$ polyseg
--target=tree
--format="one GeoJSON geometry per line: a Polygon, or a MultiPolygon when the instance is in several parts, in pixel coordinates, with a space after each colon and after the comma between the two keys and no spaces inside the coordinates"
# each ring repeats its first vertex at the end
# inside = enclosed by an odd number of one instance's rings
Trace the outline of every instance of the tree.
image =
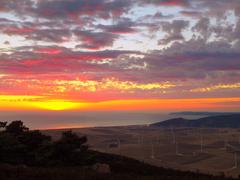
{"type": "Polygon", "coordinates": [[[76,133],[74,133],[71,131],[67,131],[62,133],[62,137],[56,142],[55,143],[53,157],[54,159],[59,160],[65,164],[80,164],[84,162],[87,155],[87,151],[88,147],[86,144],[87,143],[87,139],[86,136],[79,137],[76,133]]]}
{"type": "Polygon", "coordinates": [[[87,137],[85,136],[80,137],[75,133],[74,133],[71,131],[65,131],[67,132],[63,132],[62,135],[61,139],[56,142],[56,145],[57,147],[60,151],[68,153],[76,151],[82,151],[87,149],[87,146],[85,145],[87,141],[87,137]]]}
{"type": "Polygon", "coordinates": [[[15,135],[8,133],[4,132],[0,133],[0,161],[3,162],[14,164],[19,164],[23,163],[23,161],[24,145],[19,142],[17,137],[15,135]]]}
{"type": "Polygon", "coordinates": [[[27,131],[29,130],[28,128],[24,126],[23,122],[20,120],[16,120],[18,121],[14,121],[10,123],[10,124],[6,126],[6,132],[7,132],[14,135],[18,135],[22,134],[22,133],[27,131]]]}
{"type": "Polygon", "coordinates": [[[50,143],[51,139],[51,137],[43,134],[40,131],[36,130],[34,131],[29,131],[22,133],[23,134],[19,137],[19,141],[26,146],[28,150],[33,150],[39,148],[39,147],[44,145],[45,144],[50,143]]]}
{"type": "Polygon", "coordinates": [[[24,147],[24,152],[25,150],[24,157],[25,164],[33,165],[37,165],[42,164],[42,165],[48,161],[48,157],[51,156],[51,145],[52,147],[51,137],[43,134],[39,131],[35,130],[36,131],[27,131],[18,136],[18,140],[24,147]]]}
{"type": "Polygon", "coordinates": [[[22,121],[14,121],[9,124],[5,123],[0,123],[1,127],[4,127],[0,134],[0,162],[4,162],[12,164],[40,165],[83,165],[88,157],[88,146],[86,145],[87,139],[85,136],[80,137],[75,133],[71,131],[67,131],[62,133],[62,137],[58,141],[54,142],[51,139],[51,137],[44,134],[40,131],[35,130],[35,131],[30,130],[24,125],[22,121]]]}
{"type": "Polygon", "coordinates": [[[1,122],[0,120],[0,129],[3,128],[5,128],[7,124],[7,122],[1,122]]]}

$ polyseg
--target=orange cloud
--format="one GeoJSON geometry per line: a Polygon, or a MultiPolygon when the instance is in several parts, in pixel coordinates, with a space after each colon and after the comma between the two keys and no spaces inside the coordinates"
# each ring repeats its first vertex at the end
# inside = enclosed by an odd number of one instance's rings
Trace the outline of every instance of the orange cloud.
{"type": "Polygon", "coordinates": [[[72,101],[61,99],[47,99],[43,97],[13,96],[0,96],[0,110],[45,110],[53,111],[76,110],[137,110],[179,110],[202,109],[220,109],[225,110],[227,109],[232,110],[235,108],[240,106],[240,98],[213,98],[175,99],[137,99],[115,100],[95,102],[88,102],[72,101]]]}
{"type": "Polygon", "coordinates": [[[38,95],[55,97],[57,100],[60,96],[63,97],[73,97],[74,94],[74,100],[85,97],[84,100],[88,99],[87,95],[83,97],[83,95],[88,93],[97,94],[101,94],[104,96],[106,92],[116,92],[117,94],[124,93],[128,93],[132,94],[138,91],[143,91],[147,92],[156,91],[160,92],[168,90],[175,87],[180,85],[178,85],[167,81],[163,82],[141,83],[126,80],[122,81],[115,78],[106,78],[98,81],[96,80],[82,80],[77,78],[70,80],[65,80],[61,79],[57,80],[31,79],[15,79],[7,78],[2,80],[0,84],[5,84],[2,86],[8,87],[5,91],[3,87],[1,91],[0,89],[0,94],[24,94],[28,93],[30,95],[36,94],[38,95]]]}
{"type": "Polygon", "coordinates": [[[65,90],[69,88],[70,89],[82,90],[84,89],[89,91],[94,92],[98,89],[98,90],[111,89],[116,89],[122,91],[144,90],[161,89],[166,89],[177,86],[174,84],[169,82],[157,83],[145,83],[147,84],[141,83],[136,83],[129,81],[121,81],[114,78],[107,78],[100,81],[95,81],[87,80],[89,81],[71,80],[58,80],[52,83],[58,86],[56,87],[59,88],[61,92],[62,91],[65,89],[65,90]]]}
{"type": "Polygon", "coordinates": [[[219,90],[224,89],[240,89],[240,83],[237,83],[233,84],[223,84],[215,85],[207,87],[201,88],[192,89],[191,92],[207,92],[219,90]]]}

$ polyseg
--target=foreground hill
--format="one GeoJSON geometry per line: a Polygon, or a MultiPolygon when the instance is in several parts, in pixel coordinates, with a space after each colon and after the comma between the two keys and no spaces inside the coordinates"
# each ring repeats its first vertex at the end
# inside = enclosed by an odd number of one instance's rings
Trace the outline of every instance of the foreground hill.
{"type": "Polygon", "coordinates": [[[32,131],[25,127],[22,121],[14,121],[10,123],[4,122],[0,122],[0,180],[84,180],[88,180],[97,179],[101,180],[144,179],[183,180],[220,180],[227,179],[231,180],[233,178],[227,178],[223,176],[217,176],[207,175],[195,172],[181,171],[158,167],[146,164],[137,160],[117,155],[102,153],[88,149],[87,141],[87,137],[83,136],[79,136],[71,131],[64,131],[58,140],[53,141],[50,136],[45,135],[38,131],[32,131]]]}
{"type": "Polygon", "coordinates": [[[216,176],[203,174],[196,172],[185,171],[181,171],[158,167],[146,164],[137,160],[121,156],[96,152],[93,151],[92,154],[94,158],[97,162],[106,164],[110,166],[110,173],[102,173],[92,168],[94,166],[67,166],[47,167],[15,165],[4,164],[0,164],[0,179],[7,180],[70,180],[68,179],[75,180],[123,180],[121,179],[130,180],[134,179],[149,180],[188,180],[235,180],[232,178],[223,176],[216,176]]]}
{"type": "Polygon", "coordinates": [[[199,127],[218,128],[240,128],[240,114],[233,114],[231,115],[223,115],[206,117],[198,119],[192,120],[190,120],[182,118],[176,118],[167,120],[162,122],[151,124],[151,126],[166,127],[199,127]]]}

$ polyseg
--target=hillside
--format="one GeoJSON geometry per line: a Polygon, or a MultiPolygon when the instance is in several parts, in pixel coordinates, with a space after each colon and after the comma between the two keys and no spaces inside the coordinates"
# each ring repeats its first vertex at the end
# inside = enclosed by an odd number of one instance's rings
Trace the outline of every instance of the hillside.
{"type": "Polygon", "coordinates": [[[51,137],[43,134],[39,131],[34,131],[30,130],[24,125],[22,121],[14,121],[10,123],[4,122],[0,122],[1,127],[0,136],[0,179],[7,180],[67,180],[69,179],[74,180],[109,179],[152,179],[183,180],[218,180],[227,179],[231,180],[233,178],[227,178],[223,176],[217,176],[202,174],[197,172],[181,171],[158,167],[153,166],[133,159],[122,156],[98,152],[88,149],[87,137],[83,136],[79,136],[75,133],[71,131],[64,131],[58,140],[53,141],[51,137]]]}
{"type": "Polygon", "coordinates": [[[165,121],[152,124],[151,125],[151,126],[166,127],[199,127],[218,128],[240,128],[240,114],[233,114],[231,115],[223,115],[206,117],[193,120],[190,120],[182,118],[178,118],[170,119],[165,121]]]}
{"type": "Polygon", "coordinates": [[[121,156],[96,152],[91,152],[95,160],[100,163],[109,164],[111,172],[109,173],[101,173],[93,169],[92,166],[63,166],[65,165],[54,167],[28,166],[18,165],[0,164],[0,179],[13,180],[64,180],[69,180],[67,179],[76,180],[122,180],[123,178],[126,180],[138,179],[147,180],[151,179],[182,180],[234,180],[233,178],[222,176],[216,176],[204,174],[196,172],[185,171],[181,171],[158,167],[146,164],[137,160],[121,156]]]}

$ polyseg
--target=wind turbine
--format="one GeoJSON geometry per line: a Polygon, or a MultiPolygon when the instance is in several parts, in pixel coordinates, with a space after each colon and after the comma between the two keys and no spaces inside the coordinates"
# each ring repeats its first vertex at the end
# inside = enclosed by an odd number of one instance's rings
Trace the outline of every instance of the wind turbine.
{"type": "Polygon", "coordinates": [[[175,148],[175,154],[178,156],[183,156],[183,154],[179,152],[179,146],[178,139],[180,138],[176,138],[176,135],[174,131],[174,135],[173,138],[174,136],[175,148]]]}
{"type": "Polygon", "coordinates": [[[138,137],[138,144],[140,145],[142,141],[142,137],[141,133],[138,137]]]}
{"type": "Polygon", "coordinates": [[[224,143],[224,149],[227,150],[227,146],[229,145],[228,142],[228,138],[225,138],[224,143]]]}
{"type": "Polygon", "coordinates": [[[181,153],[179,153],[179,148],[178,141],[176,139],[175,146],[175,154],[178,156],[183,156],[183,154],[181,153]]]}
{"type": "Polygon", "coordinates": [[[238,155],[236,151],[234,154],[234,160],[235,162],[234,165],[235,163],[234,168],[238,168],[238,155]]]}
{"type": "Polygon", "coordinates": [[[204,142],[203,139],[202,131],[203,127],[201,127],[199,131],[200,133],[200,152],[203,153],[204,142]]]}
{"type": "Polygon", "coordinates": [[[119,149],[121,146],[121,142],[119,138],[118,137],[118,141],[119,149]]]}
{"type": "Polygon", "coordinates": [[[176,137],[175,132],[173,128],[171,128],[171,131],[173,140],[173,144],[176,144],[176,137]]]}
{"type": "Polygon", "coordinates": [[[119,138],[117,138],[117,142],[119,154],[121,154],[121,142],[119,138]]]}
{"type": "Polygon", "coordinates": [[[151,159],[155,159],[154,150],[154,144],[152,139],[151,144],[151,159]]]}
{"type": "Polygon", "coordinates": [[[157,134],[156,141],[157,144],[160,144],[160,134],[157,134]]]}
{"type": "Polygon", "coordinates": [[[234,169],[238,168],[238,154],[240,151],[240,149],[230,144],[227,144],[227,148],[228,146],[234,153],[234,166],[231,168],[234,169]]]}
{"type": "Polygon", "coordinates": [[[178,142],[176,142],[175,145],[175,152],[177,156],[179,154],[178,149],[178,142]]]}
{"type": "Polygon", "coordinates": [[[161,137],[165,136],[164,135],[164,129],[160,128],[162,129],[159,129],[159,134],[158,132],[157,140],[159,145],[162,145],[164,143],[161,141],[161,137]]]}
{"type": "Polygon", "coordinates": [[[201,133],[201,145],[200,150],[202,154],[203,152],[203,137],[201,133]]]}

